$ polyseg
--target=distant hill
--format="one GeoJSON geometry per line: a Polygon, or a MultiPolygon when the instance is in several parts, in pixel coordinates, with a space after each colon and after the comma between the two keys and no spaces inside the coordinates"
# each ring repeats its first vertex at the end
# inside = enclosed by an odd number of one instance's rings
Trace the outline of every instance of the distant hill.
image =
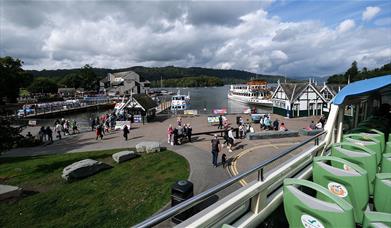
{"type": "MultiPolygon", "coordinates": [[[[252,78],[260,79],[265,80],[271,83],[277,82],[277,80],[285,80],[285,77],[277,75],[268,75],[258,74],[250,72],[239,70],[228,70],[207,68],[195,67],[190,67],[190,68],[170,66],[162,67],[152,67],[134,66],[134,67],[118,69],[94,68],[93,67],[93,71],[97,74],[99,78],[103,78],[105,76],[109,73],[113,73],[118,72],[132,70],[139,74],[143,79],[151,81],[151,82],[160,80],[161,79],[170,79],[190,77],[204,76],[208,76],[217,77],[223,80],[225,84],[234,83],[238,83],[250,80],[252,78]]],[[[41,70],[43,71],[32,70],[26,71],[30,73],[34,76],[48,77],[53,79],[58,80],[68,74],[73,73],[78,73],[80,69],[60,69],[56,70],[41,70]]],[[[287,81],[294,81],[288,78],[287,81]]]]}

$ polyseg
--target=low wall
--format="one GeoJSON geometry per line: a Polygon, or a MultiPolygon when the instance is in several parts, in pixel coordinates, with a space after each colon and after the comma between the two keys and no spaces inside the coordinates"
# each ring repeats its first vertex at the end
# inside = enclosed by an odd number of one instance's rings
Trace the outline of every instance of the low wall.
{"type": "Polygon", "coordinates": [[[301,135],[306,136],[312,136],[317,135],[317,134],[322,132],[323,130],[324,129],[320,129],[308,130],[304,128],[302,129],[300,129],[299,132],[301,135]]]}
{"type": "Polygon", "coordinates": [[[265,131],[250,133],[247,134],[246,137],[249,140],[263,139],[278,138],[291,137],[295,137],[299,136],[299,132],[297,131],[292,131],[288,130],[290,131],[265,131]]]}

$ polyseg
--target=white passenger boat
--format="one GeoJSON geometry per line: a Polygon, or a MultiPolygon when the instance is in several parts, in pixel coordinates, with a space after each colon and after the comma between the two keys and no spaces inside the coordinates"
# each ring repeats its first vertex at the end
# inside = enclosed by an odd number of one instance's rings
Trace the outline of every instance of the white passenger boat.
{"type": "Polygon", "coordinates": [[[186,95],[184,95],[180,94],[180,90],[178,90],[177,94],[172,96],[171,101],[171,111],[174,112],[182,111],[187,110],[190,108],[190,94],[186,95]]]}
{"type": "Polygon", "coordinates": [[[228,94],[228,98],[235,101],[241,102],[247,104],[252,104],[266,106],[270,106],[270,108],[273,104],[273,103],[270,98],[271,98],[271,93],[267,86],[267,82],[262,80],[252,80],[244,84],[231,85],[228,94]]]}
{"type": "Polygon", "coordinates": [[[391,227],[391,133],[391,112],[390,108],[391,96],[391,75],[354,82],[347,85],[332,99],[326,124],[318,134],[282,151],[238,174],[172,207],[155,214],[150,218],[133,227],[152,227],[164,222],[170,218],[188,213],[177,227],[222,227],[226,228],[241,227],[309,227],[313,228],[338,227],[391,227]],[[218,201],[202,210],[188,210],[198,206],[216,195],[220,196],[218,201]],[[352,116],[346,116],[345,111],[347,106],[354,111],[352,116]],[[239,183],[243,186],[231,191],[227,191],[239,183]]]}

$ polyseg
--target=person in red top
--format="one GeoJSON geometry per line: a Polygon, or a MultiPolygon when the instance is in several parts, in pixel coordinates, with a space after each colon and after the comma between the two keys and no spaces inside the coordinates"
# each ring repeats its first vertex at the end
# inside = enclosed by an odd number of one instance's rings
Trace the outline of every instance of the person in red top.
{"type": "Polygon", "coordinates": [[[173,129],[171,124],[170,124],[167,130],[168,143],[171,144],[172,142],[173,129]]]}

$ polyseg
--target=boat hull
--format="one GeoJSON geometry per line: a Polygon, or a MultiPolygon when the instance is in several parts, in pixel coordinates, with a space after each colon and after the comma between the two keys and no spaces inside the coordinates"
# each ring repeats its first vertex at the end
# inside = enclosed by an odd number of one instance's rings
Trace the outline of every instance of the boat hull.
{"type": "Polygon", "coordinates": [[[246,104],[257,105],[269,107],[272,107],[273,104],[272,101],[264,99],[253,98],[251,97],[240,96],[236,95],[228,94],[228,99],[246,104]]]}

